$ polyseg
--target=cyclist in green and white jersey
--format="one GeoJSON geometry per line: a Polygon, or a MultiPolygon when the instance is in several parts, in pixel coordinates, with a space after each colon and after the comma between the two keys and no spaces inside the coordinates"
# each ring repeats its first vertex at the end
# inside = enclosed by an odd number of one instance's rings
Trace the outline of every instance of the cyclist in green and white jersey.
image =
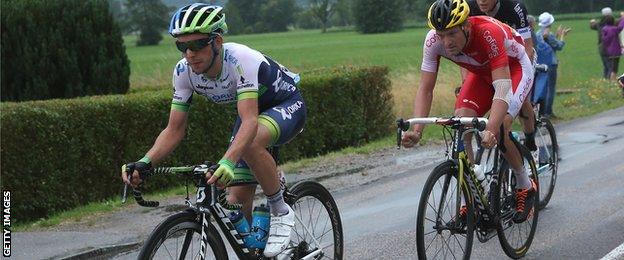
{"type": "MultiPolygon", "coordinates": [[[[269,237],[263,254],[267,257],[273,257],[283,251],[290,241],[290,234],[294,225],[294,212],[284,201],[275,161],[265,147],[284,144],[300,132],[305,122],[307,109],[297,87],[299,76],[263,54],[244,45],[233,43],[224,43],[223,34],[228,31],[222,7],[198,3],[182,7],[173,15],[168,32],[176,39],[176,47],[183,53],[183,57],[176,65],[173,72],[173,98],[168,125],[160,134],[152,147],[140,161],[124,164],[124,171],[128,168],[135,170],[131,180],[122,172],[124,181],[135,186],[140,182],[139,173],[151,169],[152,165],[164,159],[181,141],[185,133],[193,92],[201,95],[217,103],[236,103],[238,114],[233,130],[229,147],[219,162],[219,168],[212,174],[207,174],[208,183],[217,183],[227,186],[233,182],[244,183],[258,181],[266,195],[270,204],[271,214],[269,237]]],[[[230,188],[230,201],[242,203],[245,215],[250,219],[255,185],[238,185],[230,188]]]]}

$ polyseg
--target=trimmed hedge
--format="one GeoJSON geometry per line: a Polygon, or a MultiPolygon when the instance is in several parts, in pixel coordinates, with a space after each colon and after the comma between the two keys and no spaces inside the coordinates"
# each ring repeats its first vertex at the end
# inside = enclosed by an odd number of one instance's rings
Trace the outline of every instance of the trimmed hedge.
{"type": "MultiPolygon", "coordinates": [[[[13,220],[17,222],[35,220],[66,209],[120,195],[121,190],[120,167],[123,163],[141,158],[167,123],[171,99],[170,90],[122,95],[115,95],[62,100],[35,101],[16,103],[1,103],[0,108],[1,132],[2,189],[12,190],[13,200],[13,220]]],[[[284,159],[312,156],[353,145],[358,145],[388,134],[393,121],[388,69],[384,67],[365,68],[339,68],[317,72],[313,75],[303,75],[300,86],[308,108],[308,118],[304,132],[282,150],[281,154],[284,159]]],[[[196,98],[191,107],[189,124],[186,137],[182,143],[163,165],[185,165],[194,164],[207,160],[218,160],[225,151],[230,135],[230,129],[218,126],[231,125],[236,114],[235,106],[220,106],[207,101],[203,98],[196,98]]],[[[177,179],[170,177],[150,179],[148,190],[153,190],[177,184],[177,179]]]]}

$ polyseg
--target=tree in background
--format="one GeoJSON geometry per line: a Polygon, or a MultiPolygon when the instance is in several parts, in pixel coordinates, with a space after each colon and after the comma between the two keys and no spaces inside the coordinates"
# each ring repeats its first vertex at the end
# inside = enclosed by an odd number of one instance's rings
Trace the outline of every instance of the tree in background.
{"type": "Polygon", "coordinates": [[[333,25],[340,26],[348,26],[353,24],[353,18],[351,5],[352,5],[353,0],[339,0],[336,4],[335,10],[336,14],[332,22],[333,25]]]}
{"type": "Polygon", "coordinates": [[[159,0],[127,0],[126,5],[126,22],[123,23],[127,29],[134,32],[139,31],[139,37],[137,43],[138,46],[147,45],[156,45],[163,39],[162,32],[168,28],[171,9],[164,4],[159,0]]]}
{"type": "Polygon", "coordinates": [[[296,12],[296,8],[294,0],[269,0],[264,4],[263,4],[260,11],[261,15],[260,19],[254,28],[254,32],[278,32],[287,31],[289,25],[293,24],[294,20],[294,15],[296,12]]]}
{"type": "Polygon", "coordinates": [[[353,3],[353,14],[355,19],[355,23],[358,30],[363,33],[375,33],[392,32],[401,30],[403,25],[405,4],[404,0],[355,0],[353,3]]]}
{"type": "Polygon", "coordinates": [[[105,1],[93,0],[84,1],[66,0],[45,1],[37,0],[3,0],[0,25],[2,66],[0,66],[1,101],[18,101],[60,98],[70,98],[88,95],[99,95],[115,93],[124,93],[128,91],[130,69],[121,34],[109,10],[109,6],[105,1]]]}
{"type": "Polygon", "coordinates": [[[337,5],[339,1],[337,0],[310,0],[310,5],[309,7],[313,16],[319,21],[321,25],[322,33],[326,32],[326,29],[330,21],[332,16],[336,10],[337,5]]]}
{"type": "Polygon", "coordinates": [[[293,24],[296,11],[295,0],[229,0],[225,6],[226,21],[228,24],[228,29],[231,34],[259,33],[266,32],[287,31],[289,25],[293,24]]]}

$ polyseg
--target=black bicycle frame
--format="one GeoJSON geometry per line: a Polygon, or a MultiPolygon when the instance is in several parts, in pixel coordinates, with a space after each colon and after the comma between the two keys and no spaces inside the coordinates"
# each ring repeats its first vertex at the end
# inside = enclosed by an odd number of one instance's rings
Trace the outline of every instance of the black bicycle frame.
{"type": "MultiPolygon", "coordinates": [[[[461,149],[459,148],[464,146],[463,141],[463,136],[466,130],[464,126],[460,124],[455,124],[450,127],[455,130],[453,134],[453,141],[451,145],[451,159],[458,171],[458,174],[462,174],[464,177],[458,175],[458,181],[460,178],[464,179],[470,190],[471,196],[475,201],[481,217],[486,221],[492,221],[492,217],[497,215],[493,212],[489,203],[487,195],[479,183],[476,182],[477,178],[475,173],[469,166],[467,157],[461,158],[460,154],[465,153],[466,155],[465,148],[461,149]]],[[[492,179],[489,185],[492,186],[497,187],[498,183],[498,177],[499,149],[494,149],[494,162],[492,170],[492,179]]],[[[480,145],[475,156],[475,162],[480,162],[485,149],[480,145]]],[[[504,148],[502,138],[498,142],[499,147],[504,148]]],[[[482,141],[478,135],[474,135],[478,142],[482,141]]],[[[501,137],[504,131],[501,125],[501,137]]],[[[457,185],[461,185],[460,180],[457,185]]],[[[461,186],[457,189],[460,190],[461,186]]]]}

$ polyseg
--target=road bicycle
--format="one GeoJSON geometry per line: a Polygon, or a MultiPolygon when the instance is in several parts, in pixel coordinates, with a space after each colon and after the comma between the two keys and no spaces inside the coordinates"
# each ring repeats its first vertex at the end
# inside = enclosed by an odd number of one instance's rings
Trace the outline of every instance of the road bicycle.
{"type": "MultiPolygon", "coordinates": [[[[548,204],[553,194],[557,178],[558,160],[559,162],[558,146],[556,134],[553,124],[549,119],[541,114],[540,108],[543,102],[538,102],[546,98],[543,90],[546,86],[536,87],[537,84],[547,84],[547,77],[545,82],[538,83],[537,81],[534,83],[532,91],[534,95],[532,100],[536,122],[535,125],[535,142],[537,150],[531,152],[537,164],[537,169],[540,182],[540,197],[539,208],[542,209],[548,204]],[[542,88],[542,91],[537,90],[542,88]]],[[[536,73],[536,79],[540,74],[542,79],[546,76],[542,75],[548,72],[548,66],[541,64],[535,65],[536,73]]]]}
{"type": "MultiPolygon", "coordinates": [[[[218,168],[218,164],[207,162],[199,165],[178,167],[163,167],[157,168],[141,177],[143,180],[155,174],[175,174],[186,178],[187,195],[185,201],[188,208],[168,217],[155,228],[144,243],[139,254],[139,259],[229,259],[224,241],[228,243],[239,259],[263,259],[262,250],[246,247],[243,241],[243,237],[236,229],[228,217],[229,209],[237,209],[241,206],[227,202],[225,192],[214,185],[207,184],[205,178],[206,172],[213,172],[218,168]],[[195,184],[197,188],[196,198],[194,202],[189,199],[188,190],[189,181],[195,184]]],[[[288,247],[274,259],[343,259],[343,238],[342,223],[337,206],[329,191],[320,184],[313,181],[301,181],[289,187],[284,185],[284,199],[295,212],[295,225],[291,235],[291,241],[288,247]]],[[[132,188],[132,194],[139,205],[149,207],[157,207],[159,202],[143,200],[141,190],[132,188]]],[[[276,149],[271,149],[272,154],[275,158],[276,149]]],[[[124,190],[124,201],[126,195],[124,190]]]]}
{"type": "MultiPolygon", "coordinates": [[[[423,118],[401,119],[397,120],[397,146],[400,147],[402,131],[407,131],[412,124],[435,124],[443,126],[443,134],[446,145],[446,161],[435,167],[425,183],[418,207],[416,231],[417,237],[417,251],[419,259],[469,259],[471,254],[474,234],[482,244],[497,235],[504,252],[511,258],[520,258],[526,254],[531,244],[537,227],[538,217],[538,196],[534,196],[534,202],[527,219],[520,223],[515,223],[513,219],[516,207],[515,192],[515,178],[507,161],[503,158],[502,153],[506,149],[501,139],[494,149],[485,149],[480,145],[481,139],[478,132],[484,130],[487,122],[487,118],[463,117],[440,118],[434,117],[423,118]],[[477,146],[475,162],[481,162],[483,158],[488,158],[485,185],[480,184],[466,153],[463,141],[467,133],[474,133],[477,146]],[[462,218],[461,210],[465,212],[462,218]]],[[[524,166],[534,182],[539,184],[536,166],[529,151],[517,141],[513,139],[522,156],[524,166]]],[[[501,126],[500,137],[504,133],[501,126]]]]}

